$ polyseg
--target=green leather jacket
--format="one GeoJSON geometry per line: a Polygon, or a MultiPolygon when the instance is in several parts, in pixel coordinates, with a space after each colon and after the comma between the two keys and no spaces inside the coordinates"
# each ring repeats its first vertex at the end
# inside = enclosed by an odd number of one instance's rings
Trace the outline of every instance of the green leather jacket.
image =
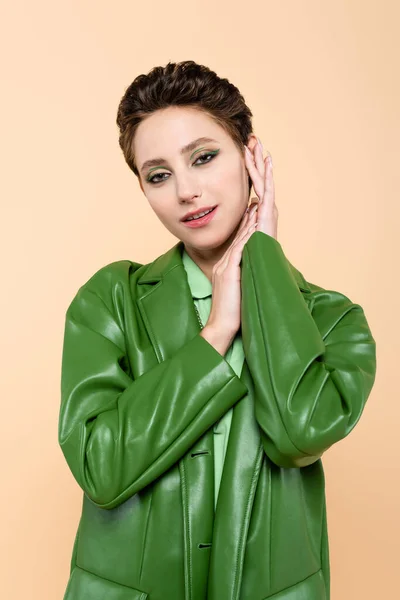
{"type": "Polygon", "coordinates": [[[200,327],[182,263],[182,241],[147,265],[121,259],[99,269],[78,291],[67,309],[62,361],[59,443],[73,476],[84,492],[81,516],[73,549],[65,600],[329,600],[330,580],[324,474],[321,457],[331,445],[347,436],[359,420],[375,380],[376,364],[375,343],[361,306],[353,303],[345,295],[310,284],[287,259],[278,240],[256,230],[243,247],[241,267],[242,312],[241,323],[245,361],[240,379],[222,355],[199,334],[200,327]],[[233,416],[216,511],[214,509],[213,425],[233,406],[233,416]]]}

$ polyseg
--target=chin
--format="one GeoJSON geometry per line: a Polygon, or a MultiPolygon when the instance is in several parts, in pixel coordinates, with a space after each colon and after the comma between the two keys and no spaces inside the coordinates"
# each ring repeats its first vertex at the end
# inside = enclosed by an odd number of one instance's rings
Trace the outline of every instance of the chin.
{"type": "Polygon", "coordinates": [[[221,231],[209,236],[205,236],[196,240],[196,247],[203,250],[209,249],[211,250],[220,248],[226,245],[228,247],[233,240],[234,236],[236,232],[232,232],[228,235],[227,231],[221,231]]]}

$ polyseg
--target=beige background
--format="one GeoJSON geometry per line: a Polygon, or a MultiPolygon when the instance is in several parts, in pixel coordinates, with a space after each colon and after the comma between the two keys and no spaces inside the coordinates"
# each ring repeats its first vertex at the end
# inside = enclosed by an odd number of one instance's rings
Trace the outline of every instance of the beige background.
{"type": "Polygon", "coordinates": [[[310,282],[341,291],[363,306],[378,345],[378,371],[376,383],[361,420],[351,435],[331,448],[323,458],[326,475],[333,600],[392,598],[398,590],[399,534],[399,320],[399,162],[399,2],[362,0],[258,2],[133,2],[25,0],[3,6],[1,41],[2,232],[1,241],[2,308],[1,505],[2,523],[1,596],[8,599],[61,599],[67,584],[72,546],[81,509],[81,491],[71,474],[56,441],[60,394],[60,364],[65,310],[78,288],[96,269],[114,260],[150,261],[177,242],[156,218],[122,156],[117,142],[116,109],[124,90],[137,75],[169,60],[192,59],[208,66],[237,85],[254,113],[254,129],[273,156],[276,200],[279,210],[278,238],[287,256],[310,282]]]}

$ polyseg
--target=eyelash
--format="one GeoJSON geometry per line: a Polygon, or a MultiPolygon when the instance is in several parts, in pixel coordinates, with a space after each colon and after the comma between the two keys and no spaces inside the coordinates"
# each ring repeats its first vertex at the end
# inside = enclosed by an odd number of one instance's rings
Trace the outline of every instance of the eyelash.
{"type": "MultiPolygon", "coordinates": [[[[197,160],[201,159],[210,155],[213,157],[209,160],[205,162],[200,163],[200,165],[202,165],[210,163],[219,151],[218,150],[216,151],[211,151],[201,154],[196,160],[194,164],[198,161],[197,160]]],[[[147,182],[154,185],[167,180],[163,179],[159,181],[154,181],[154,178],[162,175],[166,175],[168,173],[157,173],[147,180],[147,182]]]]}

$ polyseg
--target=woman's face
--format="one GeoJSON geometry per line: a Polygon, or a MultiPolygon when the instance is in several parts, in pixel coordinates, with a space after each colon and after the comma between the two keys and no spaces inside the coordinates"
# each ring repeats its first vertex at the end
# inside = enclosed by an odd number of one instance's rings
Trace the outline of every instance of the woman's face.
{"type": "MultiPolygon", "coordinates": [[[[222,245],[229,239],[233,238],[241,221],[249,200],[248,173],[244,158],[228,134],[206,114],[195,109],[184,107],[170,107],[157,111],[141,122],[136,131],[133,149],[140,178],[140,186],[156,215],[166,228],[186,245],[200,251],[212,250],[222,245]],[[182,219],[189,212],[197,211],[204,207],[217,207],[209,221],[200,227],[189,227],[182,219]],[[193,145],[182,153],[181,149],[193,142],[193,145]],[[197,140],[206,137],[214,141],[197,140]],[[154,160],[151,164],[144,164],[154,160]]],[[[247,144],[251,147],[258,141],[252,133],[247,144]]]]}

